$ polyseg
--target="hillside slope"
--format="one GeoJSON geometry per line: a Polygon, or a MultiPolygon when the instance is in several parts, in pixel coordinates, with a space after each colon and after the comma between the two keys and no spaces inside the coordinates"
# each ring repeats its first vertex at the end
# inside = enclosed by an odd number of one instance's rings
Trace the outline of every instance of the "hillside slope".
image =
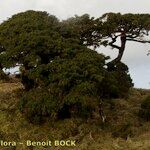
{"type": "Polygon", "coordinates": [[[150,90],[135,89],[131,89],[130,96],[127,100],[122,99],[112,100],[111,103],[106,103],[104,106],[104,112],[107,116],[106,120],[107,120],[106,124],[102,125],[98,120],[92,120],[84,121],[80,119],[67,119],[55,122],[48,121],[48,122],[42,125],[34,125],[27,122],[24,117],[19,111],[17,107],[17,103],[19,100],[19,94],[22,90],[23,87],[20,82],[16,82],[6,83],[1,82],[0,85],[0,141],[0,150],[49,150],[65,150],[69,149],[76,150],[99,150],[97,149],[106,150],[150,150],[150,123],[144,121],[139,118],[137,114],[141,103],[143,99],[146,95],[150,93],[150,90]],[[48,141],[63,140],[71,140],[76,141],[76,146],[66,147],[68,146],[62,147],[64,146],[58,147],[53,145],[44,147],[38,146],[26,147],[26,140],[37,141],[41,141],[39,142],[50,140],[48,141]],[[11,142],[13,141],[17,143],[17,147],[9,146],[5,147],[3,141],[11,142]]]}

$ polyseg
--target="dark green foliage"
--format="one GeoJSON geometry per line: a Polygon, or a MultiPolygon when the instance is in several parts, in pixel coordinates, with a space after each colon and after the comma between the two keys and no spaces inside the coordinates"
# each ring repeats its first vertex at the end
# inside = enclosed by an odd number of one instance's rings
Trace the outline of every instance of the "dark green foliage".
{"type": "Polygon", "coordinates": [[[49,15],[45,12],[35,11],[29,11],[15,15],[7,21],[3,22],[0,26],[0,42],[3,47],[4,47],[2,52],[0,56],[1,64],[5,67],[7,68],[15,66],[17,64],[21,64],[23,69],[22,68],[21,76],[22,82],[25,86],[26,90],[28,90],[34,87],[35,87],[33,80],[31,80],[28,76],[28,72],[30,72],[36,68],[36,67],[44,64],[48,64],[51,61],[56,57],[61,57],[59,56],[64,55],[63,51],[67,48],[72,47],[74,46],[73,41],[67,41],[69,40],[63,38],[59,33],[59,28],[60,28],[58,19],[55,16],[49,15]]]}
{"type": "Polygon", "coordinates": [[[103,81],[103,88],[104,94],[103,92],[104,97],[111,98],[128,97],[129,90],[133,85],[132,80],[129,74],[128,73],[128,67],[124,64],[120,62],[121,63],[117,63],[112,70],[108,70],[108,72],[105,77],[103,81]]]}
{"type": "Polygon", "coordinates": [[[101,45],[102,44],[105,46],[111,46],[113,50],[114,49],[118,49],[118,55],[112,62],[112,63],[116,63],[121,62],[121,60],[125,50],[127,41],[130,41],[144,43],[150,43],[150,41],[148,40],[146,40],[142,37],[147,37],[149,36],[150,26],[150,14],[130,14],[110,13],[106,13],[102,17],[98,18],[102,21],[102,26],[100,32],[98,32],[103,38],[101,45]],[[119,39],[121,44],[116,43],[119,39]]]}
{"type": "Polygon", "coordinates": [[[150,95],[148,95],[143,101],[141,105],[141,109],[139,111],[139,116],[143,118],[148,121],[150,121],[150,95]]]}
{"type": "MultiPolygon", "coordinates": [[[[61,58],[66,57],[67,53],[72,53],[76,48],[76,50],[81,49],[81,45],[79,49],[79,42],[76,38],[71,35],[68,39],[62,32],[62,28],[70,32],[70,28],[63,26],[58,20],[55,16],[49,15],[45,12],[35,11],[29,11],[17,14],[0,25],[0,39],[1,47],[4,47],[1,53],[0,58],[2,66],[7,68],[15,66],[17,64],[21,64],[23,69],[22,73],[22,82],[25,86],[26,90],[28,90],[36,86],[34,82],[28,77],[28,73],[32,72],[33,69],[34,71],[38,66],[39,68],[45,64],[47,64],[56,58],[61,58]]],[[[71,54],[69,54],[70,58],[71,54]]]]}
{"type": "Polygon", "coordinates": [[[57,18],[53,16],[49,16],[46,12],[42,12],[28,11],[27,12],[18,14],[13,16],[13,17],[1,24],[0,29],[0,41],[4,48],[5,46],[5,53],[3,53],[2,57],[6,57],[7,61],[2,62],[4,63],[6,67],[11,67],[17,63],[26,65],[26,67],[32,67],[36,65],[42,61],[50,61],[46,58],[51,56],[48,55],[53,55],[57,52],[53,51],[54,47],[58,46],[56,40],[60,41],[61,39],[57,32],[56,31],[55,33],[58,22],[57,18]]]}
{"type": "Polygon", "coordinates": [[[141,108],[144,109],[150,109],[150,95],[148,96],[147,96],[141,105],[141,108]]]}
{"type": "Polygon", "coordinates": [[[46,89],[45,89],[35,88],[37,89],[33,89],[28,92],[24,94],[19,103],[19,107],[21,111],[22,112],[23,112],[25,116],[30,122],[34,123],[38,123],[38,124],[43,122],[46,117],[50,117],[50,118],[54,119],[55,115],[55,114],[58,110],[59,106],[59,101],[58,103],[57,97],[53,97],[53,95],[46,89]]]}
{"type": "Polygon", "coordinates": [[[126,97],[128,93],[129,88],[133,86],[130,76],[128,74],[128,67],[124,64],[120,62],[113,64],[113,69],[109,68],[105,61],[108,58],[86,47],[89,46],[97,46],[101,41],[102,35],[99,33],[101,29],[102,21],[99,19],[90,18],[90,15],[77,16],[61,22],[54,16],[50,15],[45,12],[35,11],[28,11],[26,12],[17,14],[0,25],[0,43],[1,47],[0,56],[0,63],[6,68],[15,66],[16,64],[20,64],[21,80],[25,88],[26,92],[21,99],[19,106],[21,110],[29,121],[35,123],[40,123],[44,122],[46,118],[57,119],[71,117],[79,117],[86,118],[91,117],[93,113],[99,105],[102,98],[110,98],[126,97]]]}
{"type": "Polygon", "coordinates": [[[98,88],[102,82],[103,76],[105,75],[105,71],[104,67],[105,63],[105,57],[93,51],[86,49],[74,54],[74,57],[71,59],[67,57],[63,59],[55,59],[47,65],[40,66],[28,74],[29,78],[37,82],[37,86],[35,89],[31,90],[24,95],[20,102],[20,109],[30,121],[36,122],[46,117],[53,119],[59,118],[76,117],[81,117],[86,118],[91,116],[93,111],[95,111],[96,106],[98,106],[99,102],[99,97],[101,93],[98,88]],[[39,118],[36,117],[39,116],[39,118]]]}
{"type": "Polygon", "coordinates": [[[62,23],[61,34],[66,37],[69,38],[69,37],[73,37],[77,39],[81,45],[83,44],[87,46],[97,46],[101,40],[100,35],[95,33],[101,29],[101,21],[98,21],[100,20],[93,18],[95,17],[91,17],[87,14],[83,14],[85,15],[79,16],[75,15],[75,17],[72,17],[68,19],[63,21],[62,23]]]}
{"type": "Polygon", "coordinates": [[[108,71],[105,67],[105,57],[97,52],[88,49],[84,49],[72,53],[67,53],[63,58],[57,58],[48,64],[39,66],[35,69],[28,73],[28,77],[36,83],[36,88],[30,91],[26,94],[22,98],[20,103],[21,109],[27,118],[35,123],[40,120],[44,122],[44,118],[59,119],[74,117],[88,118],[92,116],[93,112],[97,110],[96,109],[100,102],[100,98],[116,98],[122,96],[126,96],[129,89],[132,85],[128,77],[126,68],[124,64],[119,64],[125,67],[117,66],[116,68],[116,72],[113,73],[108,71]],[[121,80],[126,77],[125,81],[120,84],[121,80]],[[120,73],[122,73],[120,78],[120,73]],[[125,85],[125,87],[122,86],[125,85]]]}

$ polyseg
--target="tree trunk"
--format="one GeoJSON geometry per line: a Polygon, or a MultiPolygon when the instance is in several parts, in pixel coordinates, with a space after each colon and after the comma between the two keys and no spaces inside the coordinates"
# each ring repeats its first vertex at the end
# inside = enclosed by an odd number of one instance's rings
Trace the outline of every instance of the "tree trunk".
{"type": "Polygon", "coordinates": [[[119,49],[119,52],[117,57],[113,60],[106,65],[108,65],[108,69],[112,70],[115,66],[116,64],[120,62],[124,53],[125,48],[126,44],[126,36],[125,32],[122,32],[120,37],[121,45],[119,49]]]}

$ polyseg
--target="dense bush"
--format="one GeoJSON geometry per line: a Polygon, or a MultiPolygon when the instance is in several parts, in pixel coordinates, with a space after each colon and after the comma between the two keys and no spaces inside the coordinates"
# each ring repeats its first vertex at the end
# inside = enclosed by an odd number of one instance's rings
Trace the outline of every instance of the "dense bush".
{"type": "MultiPolygon", "coordinates": [[[[118,97],[120,96],[120,92],[122,92],[123,96],[127,94],[127,90],[132,86],[130,80],[126,81],[130,83],[127,87],[125,81],[119,86],[120,81],[117,80],[123,78],[119,78],[119,72],[115,72],[113,73],[108,71],[105,66],[105,57],[98,53],[89,49],[83,49],[83,50],[72,52],[74,53],[66,53],[66,55],[61,58],[57,58],[52,61],[46,65],[40,65],[33,70],[28,73],[28,77],[36,83],[34,88],[25,94],[22,98],[20,102],[20,110],[23,112],[30,122],[35,122],[33,123],[41,122],[45,120],[45,118],[57,119],[61,119],[71,117],[78,117],[87,118],[91,117],[93,113],[99,105],[101,98],[108,98],[108,96],[111,98],[118,97]],[[125,85],[125,90],[121,86],[125,85]]],[[[122,74],[127,75],[124,77],[128,77],[127,73],[122,69],[122,74]]]]}
{"type": "Polygon", "coordinates": [[[129,90],[133,85],[132,80],[129,74],[128,73],[128,67],[124,64],[121,62],[119,63],[117,63],[113,69],[112,71],[108,70],[107,74],[106,74],[102,84],[103,84],[103,90],[102,88],[103,94],[103,96],[109,98],[111,98],[128,97],[129,90]]]}
{"type": "Polygon", "coordinates": [[[139,111],[139,116],[143,118],[148,121],[150,121],[150,95],[148,95],[143,101],[141,105],[141,109],[139,111]]]}
{"type": "Polygon", "coordinates": [[[62,59],[58,58],[49,63],[50,64],[40,66],[33,70],[28,74],[29,78],[35,82],[37,86],[23,95],[23,96],[20,102],[20,109],[31,122],[37,122],[45,117],[49,117],[53,119],[57,118],[76,117],[78,116],[83,117],[89,117],[92,113],[99,102],[99,97],[101,93],[98,88],[100,85],[105,74],[105,68],[104,70],[105,61],[105,57],[95,52],[87,49],[74,54],[74,57],[70,58],[66,56],[62,59]]]}
{"type": "Polygon", "coordinates": [[[28,120],[30,122],[34,123],[38,123],[38,124],[43,122],[44,120],[45,122],[46,117],[55,117],[55,113],[57,112],[59,107],[59,103],[56,96],[55,98],[47,89],[43,89],[37,88],[38,89],[33,89],[28,92],[27,91],[21,99],[19,103],[19,108],[21,111],[25,116],[28,120]]]}

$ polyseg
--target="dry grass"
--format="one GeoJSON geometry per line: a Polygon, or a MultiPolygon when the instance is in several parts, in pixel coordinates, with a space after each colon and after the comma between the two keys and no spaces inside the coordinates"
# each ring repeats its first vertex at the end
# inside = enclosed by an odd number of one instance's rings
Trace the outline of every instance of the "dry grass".
{"type": "MultiPolygon", "coordinates": [[[[30,124],[25,120],[23,115],[19,111],[17,107],[17,103],[19,99],[17,92],[23,88],[19,82],[15,83],[2,83],[1,81],[0,86],[0,140],[24,142],[27,140],[37,141],[70,139],[71,140],[76,140],[76,147],[26,147],[26,145],[18,145],[13,149],[20,150],[66,150],[70,149],[75,150],[128,150],[150,150],[150,123],[139,119],[137,114],[142,100],[146,95],[150,93],[150,90],[132,89],[130,96],[127,100],[120,99],[116,100],[112,100],[112,104],[105,104],[105,113],[107,117],[107,123],[102,127],[98,120],[89,120],[88,122],[84,122],[79,119],[68,119],[56,122],[47,121],[49,122],[40,126],[30,124]],[[121,130],[125,127],[127,127],[126,130],[121,130]]],[[[0,146],[0,150],[4,150],[6,149],[13,150],[12,147],[5,147],[0,146]]]]}

